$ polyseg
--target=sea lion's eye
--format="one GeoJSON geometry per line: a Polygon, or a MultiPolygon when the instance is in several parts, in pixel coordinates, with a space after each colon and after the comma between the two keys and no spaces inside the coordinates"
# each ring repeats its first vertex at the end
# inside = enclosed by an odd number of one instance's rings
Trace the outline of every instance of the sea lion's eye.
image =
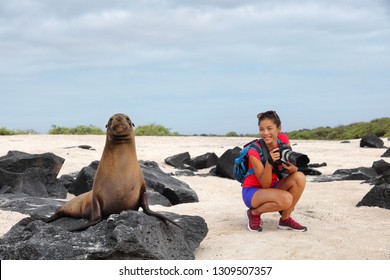
{"type": "Polygon", "coordinates": [[[113,119],[112,117],[111,117],[106,125],[106,128],[108,128],[109,124],[112,123],[113,119]]]}
{"type": "Polygon", "coordinates": [[[132,122],[128,116],[126,116],[126,119],[128,123],[134,127],[135,127],[134,123],[132,122]]]}

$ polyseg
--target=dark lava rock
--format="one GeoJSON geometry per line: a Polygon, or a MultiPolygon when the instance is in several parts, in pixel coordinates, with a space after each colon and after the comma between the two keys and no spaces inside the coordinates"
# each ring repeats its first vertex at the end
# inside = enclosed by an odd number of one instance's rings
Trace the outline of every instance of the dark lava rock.
{"type": "Polygon", "coordinates": [[[74,182],[70,185],[68,189],[69,193],[76,195],[76,196],[89,191],[92,189],[94,176],[95,176],[97,168],[99,164],[99,160],[98,162],[97,160],[92,162],[87,166],[82,168],[80,172],[78,174],[74,182]]]}
{"type": "Polygon", "coordinates": [[[384,147],[384,143],[382,139],[381,139],[377,136],[373,134],[371,134],[363,137],[360,142],[360,147],[377,148],[382,148],[384,147]]]}
{"type": "Polygon", "coordinates": [[[189,165],[197,169],[203,169],[211,167],[217,164],[218,158],[218,156],[214,153],[206,153],[206,154],[195,157],[190,159],[189,165]]]}
{"type": "Polygon", "coordinates": [[[68,232],[65,228],[77,220],[70,218],[62,218],[51,223],[47,224],[39,220],[28,222],[28,217],[12,227],[10,231],[0,238],[0,259],[47,260],[98,260],[139,259],[143,260],[152,259],[181,260],[194,259],[194,251],[207,234],[208,228],[203,218],[196,216],[182,216],[171,213],[161,213],[176,221],[183,229],[176,226],[140,212],[128,210],[112,216],[94,226],[79,232],[68,232]]]}
{"type": "Polygon", "coordinates": [[[32,196],[43,197],[65,198],[67,194],[67,191],[62,181],[56,178],[65,160],[51,153],[37,154],[32,154],[16,151],[9,151],[7,155],[0,158],[0,193],[24,193],[32,196]]]}
{"type": "Polygon", "coordinates": [[[340,177],[340,180],[367,180],[372,179],[378,176],[378,175],[374,169],[372,168],[362,167],[358,167],[360,168],[348,169],[340,169],[335,171],[334,174],[335,175],[340,177]]]}
{"type": "Polygon", "coordinates": [[[227,178],[234,179],[233,174],[234,159],[238,156],[242,148],[236,147],[235,148],[225,151],[219,159],[218,158],[216,169],[216,175],[222,177],[227,178]]]}
{"type": "MultiPolygon", "coordinates": [[[[162,212],[162,214],[178,223],[182,228],[148,215],[140,211],[127,210],[111,216],[94,226],[79,232],[68,232],[66,229],[75,227],[87,222],[87,220],[64,217],[48,224],[30,217],[24,219],[12,227],[10,231],[0,238],[0,259],[32,259],[36,260],[45,259],[193,259],[195,250],[206,235],[208,231],[207,225],[202,217],[194,216],[182,216],[174,213],[162,212]]],[[[0,198],[0,210],[15,211],[35,217],[47,217],[53,214],[65,201],[48,198],[31,197],[25,194],[2,194],[0,198]]]]}
{"type": "Polygon", "coordinates": [[[378,160],[380,161],[375,161],[372,166],[372,167],[376,172],[377,174],[382,175],[386,172],[390,170],[390,163],[387,162],[383,160],[378,160]]]}
{"type": "Polygon", "coordinates": [[[363,198],[357,205],[357,207],[364,206],[378,207],[388,209],[390,209],[390,184],[386,183],[385,184],[377,185],[372,188],[363,198]]]}
{"type": "Polygon", "coordinates": [[[325,162],[321,163],[314,163],[308,164],[308,167],[311,168],[315,168],[326,167],[327,165],[327,163],[325,162]]]}
{"type": "Polygon", "coordinates": [[[374,169],[375,168],[362,167],[358,167],[360,168],[344,169],[339,169],[335,171],[332,175],[324,175],[318,176],[312,180],[314,181],[312,182],[330,182],[334,181],[351,180],[373,180],[378,177],[378,175],[374,169]]]}
{"type": "Polygon", "coordinates": [[[195,191],[192,190],[189,185],[184,182],[179,180],[164,172],[159,168],[156,162],[150,161],[140,161],[140,166],[144,175],[146,183],[148,188],[150,188],[166,197],[170,202],[173,205],[184,203],[190,203],[199,201],[198,197],[195,191]]]}
{"type": "Polygon", "coordinates": [[[390,149],[389,147],[386,151],[381,157],[390,157],[390,149]]]}
{"type": "Polygon", "coordinates": [[[170,165],[176,168],[183,168],[181,167],[185,164],[189,164],[191,158],[189,153],[188,152],[184,152],[176,155],[174,155],[165,159],[165,162],[170,165]]]}

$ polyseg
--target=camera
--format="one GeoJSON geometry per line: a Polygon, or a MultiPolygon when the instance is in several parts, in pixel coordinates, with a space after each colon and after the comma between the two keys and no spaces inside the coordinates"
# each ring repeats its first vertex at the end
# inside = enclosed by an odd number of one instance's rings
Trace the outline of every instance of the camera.
{"type": "Polygon", "coordinates": [[[286,163],[290,162],[299,168],[300,167],[306,167],[310,160],[307,155],[300,153],[294,152],[289,145],[282,143],[279,146],[280,157],[280,161],[284,163],[286,163]]]}

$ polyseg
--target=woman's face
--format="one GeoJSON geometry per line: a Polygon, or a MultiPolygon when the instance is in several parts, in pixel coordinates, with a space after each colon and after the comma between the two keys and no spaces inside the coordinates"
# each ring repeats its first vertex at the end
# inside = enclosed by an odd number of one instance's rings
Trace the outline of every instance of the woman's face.
{"type": "Polygon", "coordinates": [[[271,145],[276,144],[278,136],[281,130],[281,127],[278,127],[272,119],[271,119],[266,118],[261,121],[259,125],[260,131],[260,137],[263,138],[266,144],[271,145]]]}

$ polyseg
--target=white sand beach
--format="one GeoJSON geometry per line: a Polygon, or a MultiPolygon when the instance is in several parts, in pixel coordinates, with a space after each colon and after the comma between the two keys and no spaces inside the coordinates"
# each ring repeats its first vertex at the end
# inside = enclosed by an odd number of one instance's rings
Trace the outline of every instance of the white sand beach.
{"type": "MultiPolygon", "coordinates": [[[[209,232],[196,252],[196,259],[203,260],[261,259],[272,260],[367,260],[390,260],[390,210],[373,207],[354,207],[373,186],[356,181],[348,181],[324,183],[315,183],[308,175],[306,189],[293,214],[295,219],[309,228],[305,233],[277,230],[279,213],[263,214],[263,232],[256,233],[247,231],[244,215],[245,207],[242,201],[240,184],[236,181],[212,176],[204,177],[197,176],[187,177],[177,177],[187,183],[199,196],[199,203],[184,204],[171,207],[152,206],[152,210],[175,212],[181,214],[202,216],[208,224],[209,232]]],[[[51,152],[66,159],[59,175],[78,171],[94,160],[99,160],[104,146],[105,136],[23,135],[18,136],[0,136],[0,156],[4,155],[10,150],[17,150],[30,153],[38,153],[51,152]],[[76,148],[63,148],[79,145],[89,145],[97,150],[87,150],[76,148]]],[[[192,157],[214,151],[219,157],[228,149],[237,146],[241,146],[252,139],[249,138],[205,137],[136,137],[138,159],[156,161],[164,172],[174,172],[174,168],[163,162],[166,157],[188,151],[192,157]]],[[[292,141],[294,150],[308,155],[313,163],[327,162],[327,166],[317,169],[324,174],[331,174],[337,169],[344,168],[371,167],[373,162],[381,159],[390,160],[380,157],[386,149],[359,148],[359,140],[351,140],[351,143],[343,144],[338,141],[292,141]]],[[[25,215],[13,212],[0,211],[0,236],[5,233],[25,215]]],[[[385,145],[390,146],[389,142],[384,138],[385,145]]]]}

